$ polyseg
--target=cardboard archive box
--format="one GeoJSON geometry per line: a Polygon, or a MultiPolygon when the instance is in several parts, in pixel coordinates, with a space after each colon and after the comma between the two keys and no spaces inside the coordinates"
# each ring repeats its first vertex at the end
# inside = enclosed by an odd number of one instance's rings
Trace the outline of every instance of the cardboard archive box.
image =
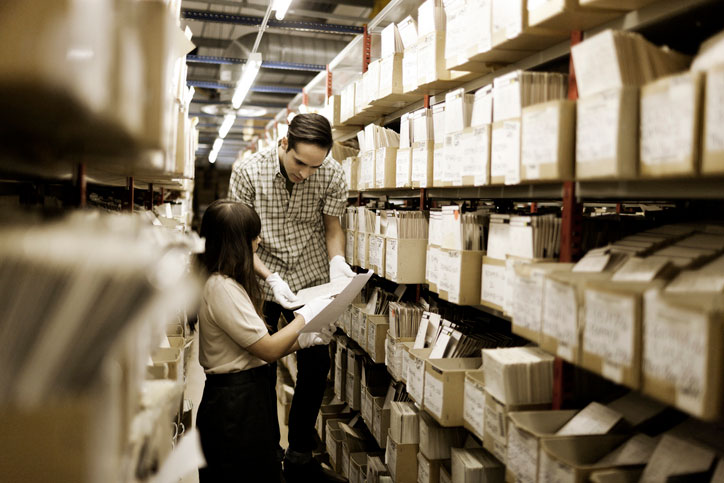
{"type": "Polygon", "coordinates": [[[424,389],[423,407],[427,410],[440,425],[446,427],[463,425],[463,400],[460,396],[464,389],[465,375],[468,371],[479,369],[482,363],[480,358],[453,358],[451,359],[428,359],[425,364],[424,389]]]}
{"type": "Polygon", "coordinates": [[[527,5],[530,25],[540,27],[565,31],[572,30],[585,30],[596,26],[621,15],[620,11],[585,6],[582,1],[576,0],[528,0],[527,5]]]}
{"type": "Polygon", "coordinates": [[[612,464],[597,464],[597,462],[626,441],[627,436],[615,434],[605,434],[603,435],[593,435],[571,436],[553,439],[542,439],[541,444],[541,452],[538,477],[538,481],[570,481],[576,483],[581,483],[589,481],[588,477],[595,470],[608,469],[616,467],[612,464]]]}
{"type": "Polygon", "coordinates": [[[701,170],[702,174],[724,174],[724,123],[720,121],[724,118],[724,64],[706,71],[706,78],[703,125],[702,130],[702,161],[701,170]]]}
{"type": "Polygon", "coordinates": [[[418,467],[418,483],[440,483],[440,474],[441,460],[428,460],[420,451],[417,455],[418,467]]]}
{"type": "Polygon", "coordinates": [[[490,146],[491,126],[487,124],[476,127],[468,127],[461,131],[445,136],[444,151],[445,155],[444,168],[435,174],[435,186],[482,186],[489,183],[490,163],[490,146]]]}
{"type": "Polygon", "coordinates": [[[358,184],[359,190],[372,189],[375,187],[375,182],[376,178],[375,173],[375,164],[376,152],[373,150],[360,152],[360,175],[358,184]]]}
{"type": "Polygon", "coordinates": [[[383,277],[385,276],[385,259],[386,239],[384,235],[374,234],[369,235],[368,254],[368,259],[367,268],[373,270],[378,276],[383,277]]]}
{"type": "Polygon", "coordinates": [[[439,270],[440,260],[443,256],[441,249],[439,246],[433,244],[429,244],[429,239],[426,253],[425,276],[425,282],[428,286],[429,291],[437,294],[439,290],[438,285],[440,279],[439,274],[439,270]]]}
{"type": "Polygon", "coordinates": [[[380,447],[385,448],[387,441],[387,436],[389,431],[390,421],[390,408],[385,406],[385,397],[375,397],[373,400],[374,404],[373,409],[374,413],[373,418],[372,434],[380,447]]]}
{"type": "Polygon", "coordinates": [[[395,483],[417,483],[417,462],[418,444],[401,444],[396,442],[388,434],[385,456],[385,462],[395,483]]]}
{"type": "Polygon", "coordinates": [[[344,439],[343,432],[339,425],[339,424],[344,421],[333,419],[327,421],[326,432],[326,447],[331,465],[335,472],[342,473],[342,444],[344,439]]]}
{"type": "Polygon", "coordinates": [[[464,385],[463,418],[463,426],[481,440],[484,440],[484,429],[485,407],[486,400],[485,395],[484,373],[483,370],[466,371],[464,385]]]}
{"type": "Polygon", "coordinates": [[[437,266],[438,270],[437,288],[441,299],[460,305],[477,305],[480,300],[480,288],[483,251],[453,250],[440,248],[438,251],[439,257],[437,266]]]}
{"type": "Polygon", "coordinates": [[[352,266],[356,265],[357,259],[356,255],[357,243],[357,233],[355,230],[348,228],[346,232],[345,261],[352,266]]]}
{"type": "Polygon", "coordinates": [[[397,154],[398,148],[394,147],[385,147],[377,149],[375,156],[375,177],[374,188],[394,188],[396,184],[396,170],[397,154]]]}
{"type": "Polygon", "coordinates": [[[426,141],[424,142],[414,142],[411,154],[411,187],[416,188],[432,187],[433,179],[434,141],[426,141]]]}
{"type": "Polygon", "coordinates": [[[347,124],[349,120],[355,116],[355,98],[356,86],[355,82],[351,82],[342,89],[340,96],[341,101],[340,104],[340,122],[343,124],[347,124]]]}
{"type": "Polygon", "coordinates": [[[492,127],[491,136],[490,173],[490,184],[496,185],[507,184],[518,184],[520,181],[520,169],[521,125],[520,119],[512,119],[493,123],[492,127]]]}
{"type": "Polygon", "coordinates": [[[349,483],[363,483],[366,481],[367,469],[367,463],[368,453],[364,452],[350,453],[349,466],[349,483]]]}
{"type": "Polygon", "coordinates": [[[378,95],[376,99],[371,102],[375,105],[394,107],[400,107],[415,99],[415,95],[404,94],[403,83],[403,53],[399,52],[380,58],[380,75],[378,95]]]}
{"type": "Polygon", "coordinates": [[[484,419],[484,429],[483,446],[505,464],[507,459],[508,429],[509,424],[508,419],[508,414],[513,412],[543,410],[547,409],[550,405],[548,404],[531,404],[519,405],[505,404],[494,397],[485,390],[484,419]]]}
{"type": "Polygon", "coordinates": [[[412,148],[399,148],[397,152],[396,159],[395,180],[396,178],[395,187],[400,188],[405,188],[412,187],[411,175],[412,155],[412,148]]]}
{"type": "Polygon", "coordinates": [[[565,100],[556,100],[523,108],[521,124],[521,180],[528,181],[568,180],[573,179],[573,163],[575,135],[575,123],[576,105],[575,101],[565,100]]]}
{"type": "Polygon", "coordinates": [[[536,26],[529,26],[529,12],[526,0],[492,0],[492,48],[508,50],[538,51],[565,39],[568,35],[569,28],[564,30],[558,30],[536,26]]]}
{"type": "Polygon", "coordinates": [[[361,384],[362,362],[362,352],[355,349],[348,349],[347,365],[346,386],[345,400],[353,410],[359,411],[361,408],[361,384]]]}
{"type": "Polygon", "coordinates": [[[597,280],[606,280],[611,277],[611,273],[593,273],[553,272],[545,275],[544,288],[543,316],[541,330],[540,347],[548,352],[575,364],[580,364],[582,355],[581,348],[581,321],[583,314],[583,290],[586,282],[597,280]]]}
{"type": "Polygon", "coordinates": [[[426,257],[427,239],[409,239],[387,238],[386,243],[385,268],[385,277],[390,280],[399,284],[410,284],[425,283],[426,257]]]}
{"type": "Polygon", "coordinates": [[[369,268],[368,262],[369,258],[369,234],[361,232],[357,232],[356,260],[356,265],[362,268],[367,269],[369,268]]]}
{"type": "Polygon", "coordinates": [[[402,72],[403,94],[418,94],[418,74],[417,70],[418,56],[418,49],[417,44],[404,49],[404,54],[402,64],[402,72]]]}
{"type": "Polygon", "coordinates": [[[366,331],[367,341],[366,345],[368,354],[374,363],[385,363],[385,343],[387,332],[389,328],[389,320],[387,315],[367,315],[366,319],[367,329],[366,331]]]}
{"type": "Polygon", "coordinates": [[[631,179],[635,178],[638,172],[639,142],[638,132],[639,122],[639,90],[636,86],[611,89],[585,97],[579,98],[577,102],[575,174],[577,179],[594,179],[598,178],[631,179]]]}
{"type": "Polygon", "coordinates": [[[584,305],[582,347],[582,366],[587,369],[615,382],[636,389],[640,387],[642,365],[642,335],[643,299],[645,291],[657,284],[628,282],[592,282],[587,284],[584,294],[584,305]]]}
{"type": "Polygon", "coordinates": [[[702,419],[711,420],[720,417],[722,413],[724,382],[721,377],[724,365],[724,295],[709,293],[675,293],[652,290],[645,294],[643,330],[643,370],[642,389],[644,393],[702,419]]]}
{"type": "Polygon", "coordinates": [[[422,349],[409,349],[409,355],[411,359],[408,369],[407,378],[407,390],[412,400],[422,407],[424,404],[426,373],[426,362],[433,348],[424,348],[422,349]]]}
{"type": "Polygon", "coordinates": [[[504,303],[504,294],[506,283],[506,261],[484,256],[482,261],[481,278],[481,285],[480,304],[485,306],[502,312],[504,303]]]}
{"type": "Polygon", "coordinates": [[[645,85],[641,89],[640,120],[640,170],[642,177],[687,176],[697,175],[699,168],[701,105],[703,90],[703,77],[701,73],[687,72],[682,74],[666,77],[645,85]]]}
{"type": "Polygon", "coordinates": [[[414,340],[407,340],[407,338],[401,338],[397,344],[398,349],[398,354],[400,354],[401,363],[400,374],[400,379],[403,383],[407,384],[407,376],[410,366],[414,363],[410,352],[414,345],[414,340]]]}

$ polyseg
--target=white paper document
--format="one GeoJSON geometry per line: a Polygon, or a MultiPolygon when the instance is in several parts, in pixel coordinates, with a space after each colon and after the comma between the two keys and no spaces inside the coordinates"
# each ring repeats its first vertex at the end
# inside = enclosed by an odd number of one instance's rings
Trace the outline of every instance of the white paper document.
{"type": "Polygon", "coordinates": [[[330,304],[326,307],[301,330],[300,333],[314,332],[318,332],[327,327],[336,320],[347,308],[361,291],[373,274],[372,270],[355,276],[333,300],[330,304]]]}

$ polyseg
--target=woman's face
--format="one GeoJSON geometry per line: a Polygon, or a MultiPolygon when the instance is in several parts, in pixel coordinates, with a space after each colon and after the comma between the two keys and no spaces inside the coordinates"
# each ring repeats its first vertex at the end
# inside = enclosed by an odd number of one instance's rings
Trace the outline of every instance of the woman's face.
{"type": "Polygon", "coordinates": [[[255,253],[257,251],[261,238],[260,240],[260,236],[258,236],[253,240],[252,241],[252,251],[255,253]]]}

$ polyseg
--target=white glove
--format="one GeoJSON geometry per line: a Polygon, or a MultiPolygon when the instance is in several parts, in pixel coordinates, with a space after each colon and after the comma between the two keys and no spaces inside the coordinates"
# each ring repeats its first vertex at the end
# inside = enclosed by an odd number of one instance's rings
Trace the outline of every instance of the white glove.
{"type": "Polygon", "coordinates": [[[333,329],[330,327],[325,327],[321,332],[317,332],[303,333],[298,336],[298,342],[301,349],[303,349],[314,346],[319,345],[327,345],[331,341],[333,333],[333,329]]]}
{"type": "Polygon", "coordinates": [[[320,313],[332,300],[332,298],[328,296],[318,297],[313,299],[308,303],[294,312],[295,315],[299,315],[303,317],[306,325],[308,323],[320,313]]]}
{"type": "Polygon", "coordinates": [[[356,274],[346,262],[344,258],[340,254],[331,259],[329,263],[330,267],[330,281],[342,278],[352,278],[356,276],[356,274]]]}
{"type": "Polygon", "coordinates": [[[288,284],[275,272],[268,276],[265,281],[269,284],[273,292],[275,300],[283,307],[287,309],[292,309],[297,307],[300,305],[297,301],[297,297],[291,290],[288,284]]]}

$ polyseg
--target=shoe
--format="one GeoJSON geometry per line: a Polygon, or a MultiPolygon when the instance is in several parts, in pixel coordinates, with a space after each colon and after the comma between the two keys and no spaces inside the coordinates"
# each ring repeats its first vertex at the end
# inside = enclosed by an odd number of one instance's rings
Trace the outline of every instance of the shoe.
{"type": "Polygon", "coordinates": [[[303,464],[293,463],[286,459],[284,460],[283,469],[283,473],[286,483],[300,483],[323,482],[346,482],[346,479],[334,472],[323,467],[316,459],[312,458],[309,462],[303,464]]]}

